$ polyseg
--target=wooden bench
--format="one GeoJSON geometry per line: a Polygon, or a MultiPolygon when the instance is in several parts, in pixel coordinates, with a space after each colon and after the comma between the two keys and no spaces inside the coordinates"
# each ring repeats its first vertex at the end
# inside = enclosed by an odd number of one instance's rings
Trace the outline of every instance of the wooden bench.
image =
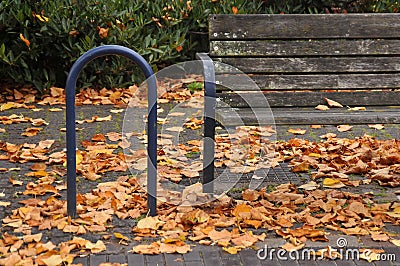
{"type": "Polygon", "coordinates": [[[214,173],[213,158],[214,118],[224,126],[234,126],[239,122],[248,125],[261,124],[259,117],[272,115],[275,124],[309,124],[349,124],[400,123],[400,50],[400,14],[328,14],[323,15],[212,15],[209,19],[210,50],[208,54],[198,54],[197,58],[203,61],[205,80],[205,115],[205,138],[211,140],[205,142],[204,161],[204,182],[210,182],[214,173]],[[327,99],[333,100],[345,106],[322,111],[314,108],[319,105],[327,105],[327,99]],[[226,70],[227,64],[244,72],[247,78],[231,69],[226,70]],[[257,119],[255,113],[265,108],[272,112],[261,112],[257,119]],[[349,107],[364,107],[357,111],[349,107]],[[249,78],[256,83],[258,87],[249,82],[249,78]]]}

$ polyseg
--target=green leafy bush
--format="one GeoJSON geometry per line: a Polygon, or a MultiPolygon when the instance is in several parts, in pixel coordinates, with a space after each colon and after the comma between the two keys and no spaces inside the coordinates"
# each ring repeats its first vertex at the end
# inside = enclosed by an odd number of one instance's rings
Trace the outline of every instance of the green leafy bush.
{"type": "MultiPolygon", "coordinates": [[[[50,86],[64,86],[69,69],[79,56],[90,49],[104,44],[116,44],[126,46],[138,52],[151,64],[155,71],[176,62],[193,58],[195,51],[207,51],[207,19],[209,14],[232,13],[312,13],[341,12],[397,12],[399,7],[398,1],[389,0],[383,1],[367,0],[359,1],[293,0],[287,1],[249,0],[160,0],[156,1],[94,0],[4,0],[0,1],[0,79],[25,84],[32,84],[41,91],[50,86]]],[[[115,87],[140,82],[144,77],[134,64],[127,59],[114,56],[108,56],[94,60],[81,73],[79,87],[95,86],[100,87],[115,87]]]]}

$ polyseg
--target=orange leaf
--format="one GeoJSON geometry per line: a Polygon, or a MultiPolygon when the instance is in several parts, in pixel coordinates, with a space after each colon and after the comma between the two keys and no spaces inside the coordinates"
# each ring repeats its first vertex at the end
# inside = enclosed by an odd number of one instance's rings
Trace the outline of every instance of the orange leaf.
{"type": "Polygon", "coordinates": [[[107,38],[109,29],[107,27],[107,29],[99,27],[98,28],[100,38],[107,38]]]}
{"type": "Polygon", "coordinates": [[[175,49],[177,52],[181,52],[183,49],[184,48],[180,45],[179,47],[178,45],[175,49]]]}
{"type": "Polygon", "coordinates": [[[238,12],[238,8],[234,6],[233,5],[232,10],[233,14],[237,14],[238,12]]]}
{"type": "Polygon", "coordinates": [[[30,41],[24,37],[22,33],[19,35],[19,36],[21,40],[25,43],[27,47],[30,47],[30,41]]]}

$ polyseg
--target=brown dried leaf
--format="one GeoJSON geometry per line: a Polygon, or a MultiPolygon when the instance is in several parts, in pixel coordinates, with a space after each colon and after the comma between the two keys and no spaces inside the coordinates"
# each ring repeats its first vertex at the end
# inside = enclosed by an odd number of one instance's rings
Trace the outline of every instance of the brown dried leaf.
{"type": "Polygon", "coordinates": [[[319,105],[315,107],[316,110],[320,110],[323,111],[331,109],[327,106],[325,105],[324,105],[319,105]]]}
{"type": "Polygon", "coordinates": [[[339,132],[346,132],[352,129],[353,127],[354,126],[346,125],[338,125],[337,128],[339,132]]]}
{"type": "Polygon", "coordinates": [[[384,129],[384,125],[382,124],[368,124],[368,127],[373,128],[377,130],[381,130],[384,129]]]}
{"type": "Polygon", "coordinates": [[[324,98],[324,99],[327,103],[329,107],[334,107],[341,108],[344,106],[339,103],[330,99],[326,98],[324,98]]]}
{"type": "Polygon", "coordinates": [[[303,135],[308,131],[304,129],[296,128],[298,129],[289,129],[288,132],[296,135],[303,135]]]}

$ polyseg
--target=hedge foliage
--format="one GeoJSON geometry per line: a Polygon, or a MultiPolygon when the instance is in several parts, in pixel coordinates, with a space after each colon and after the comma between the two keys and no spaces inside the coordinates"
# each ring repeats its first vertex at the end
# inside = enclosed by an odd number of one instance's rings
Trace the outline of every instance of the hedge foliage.
{"type": "MultiPolygon", "coordinates": [[[[0,5],[0,78],[18,83],[31,84],[41,90],[53,85],[64,86],[68,71],[77,58],[90,49],[100,45],[115,44],[126,46],[133,49],[145,57],[155,70],[174,63],[192,58],[195,52],[207,49],[207,18],[209,14],[232,13],[305,13],[350,12],[398,12],[399,2],[391,0],[378,1],[374,0],[351,1],[301,0],[280,1],[258,0],[192,0],[160,0],[154,1],[142,0],[136,1],[112,0],[1,0],[0,5]]],[[[139,82],[143,77],[133,63],[126,59],[115,56],[108,56],[95,60],[86,67],[80,77],[80,87],[94,86],[103,87],[115,87],[139,82]]]]}

